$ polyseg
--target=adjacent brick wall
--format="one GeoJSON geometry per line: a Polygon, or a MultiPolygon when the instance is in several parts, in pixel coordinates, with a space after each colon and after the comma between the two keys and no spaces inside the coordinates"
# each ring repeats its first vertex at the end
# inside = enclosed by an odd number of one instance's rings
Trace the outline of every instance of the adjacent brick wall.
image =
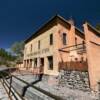
{"type": "Polygon", "coordinates": [[[90,85],[92,89],[96,90],[97,88],[97,82],[100,81],[100,33],[98,32],[91,26],[87,23],[84,24],[84,28],[86,43],[86,49],[87,53],[88,67],[90,81],[90,85]]]}

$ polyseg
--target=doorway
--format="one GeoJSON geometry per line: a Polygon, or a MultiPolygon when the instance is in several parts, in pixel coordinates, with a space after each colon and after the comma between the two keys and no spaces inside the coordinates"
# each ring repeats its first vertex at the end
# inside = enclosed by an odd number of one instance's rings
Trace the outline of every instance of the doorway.
{"type": "Polygon", "coordinates": [[[44,58],[40,58],[40,73],[43,73],[44,71],[44,58]]]}
{"type": "Polygon", "coordinates": [[[40,58],[41,60],[41,67],[44,67],[44,58],[40,58]]]}
{"type": "Polygon", "coordinates": [[[48,56],[48,68],[49,70],[53,70],[53,56],[48,56]]]}

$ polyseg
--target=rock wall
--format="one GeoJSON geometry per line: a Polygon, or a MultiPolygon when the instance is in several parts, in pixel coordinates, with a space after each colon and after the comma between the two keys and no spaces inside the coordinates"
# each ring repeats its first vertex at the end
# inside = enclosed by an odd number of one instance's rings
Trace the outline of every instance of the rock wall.
{"type": "Polygon", "coordinates": [[[67,71],[61,70],[59,76],[58,75],[59,83],[58,82],[59,86],[66,86],[70,88],[82,90],[87,91],[88,90],[89,91],[90,90],[89,85],[88,72],[72,71],[67,71]]]}

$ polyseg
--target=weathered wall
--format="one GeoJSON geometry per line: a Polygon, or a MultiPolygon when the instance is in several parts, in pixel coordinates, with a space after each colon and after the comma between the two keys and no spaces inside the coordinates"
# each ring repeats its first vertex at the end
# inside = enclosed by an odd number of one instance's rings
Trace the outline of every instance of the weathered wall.
{"type": "Polygon", "coordinates": [[[97,88],[97,82],[100,81],[100,33],[98,32],[91,26],[87,23],[84,24],[84,29],[86,41],[86,46],[88,62],[88,69],[90,81],[90,85],[92,89],[96,90],[97,88]]]}
{"type": "MultiPolygon", "coordinates": [[[[63,50],[61,51],[57,51],[56,55],[58,62],[57,60],[58,64],[58,65],[60,68],[63,67],[67,70],[74,70],[87,71],[86,55],[85,51],[83,54],[83,52],[80,54],[79,55],[78,51],[84,51],[82,50],[72,50],[77,48],[76,47],[76,46],[72,46],[74,45],[76,45],[75,38],[77,38],[77,44],[82,44],[84,40],[84,35],[80,35],[82,36],[79,35],[83,33],[80,32],[79,34],[79,31],[77,31],[75,26],[73,25],[71,25],[69,29],[66,25],[67,24],[62,23],[59,19],[58,22],[58,26],[57,24],[58,28],[57,26],[58,29],[58,33],[56,33],[57,40],[56,45],[58,47],[55,47],[59,49],[57,50],[61,49],[63,50]],[[62,40],[62,34],[64,33],[68,34],[66,36],[67,44],[65,45],[63,45],[62,40]],[[71,46],[73,47],[68,48],[64,48],[64,47],[68,47],[71,46]],[[83,58],[83,62],[81,59],[81,58],[83,58]],[[75,60],[77,57],[77,61],[75,60]],[[63,47],[64,49],[62,49],[63,47]],[[80,62],[82,61],[82,63],[80,62]]],[[[80,48],[78,45],[77,47],[80,48]]],[[[82,45],[81,46],[82,48],[82,45]]]]}

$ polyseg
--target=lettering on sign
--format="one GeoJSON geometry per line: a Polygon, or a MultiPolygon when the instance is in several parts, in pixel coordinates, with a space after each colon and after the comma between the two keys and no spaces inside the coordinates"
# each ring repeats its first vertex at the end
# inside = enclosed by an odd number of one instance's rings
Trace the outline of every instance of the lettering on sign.
{"type": "Polygon", "coordinates": [[[47,49],[42,49],[42,50],[31,53],[27,55],[28,57],[33,56],[40,54],[46,53],[49,52],[49,48],[45,48],[47,49]]]}

